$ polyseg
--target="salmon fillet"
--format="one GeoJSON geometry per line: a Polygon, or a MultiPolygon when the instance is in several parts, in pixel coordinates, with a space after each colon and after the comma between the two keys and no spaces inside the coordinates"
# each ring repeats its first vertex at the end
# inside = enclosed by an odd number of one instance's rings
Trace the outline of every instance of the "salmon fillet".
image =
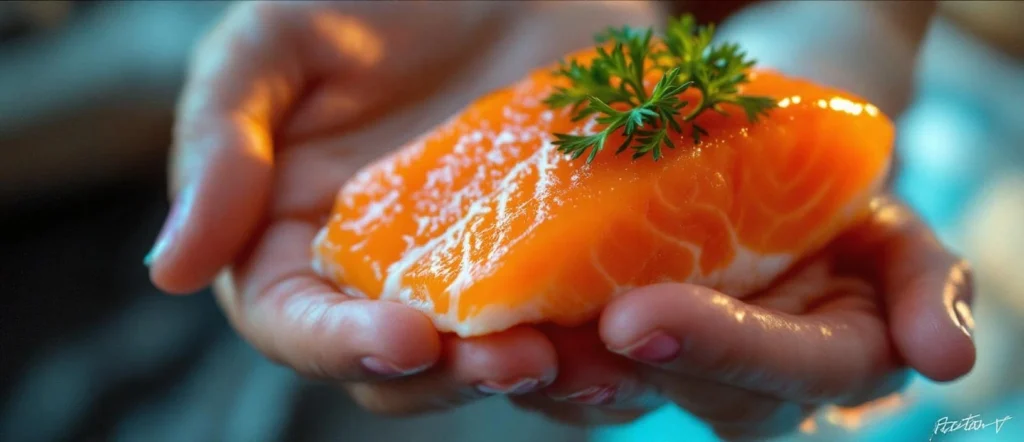
{"type": "MultiPolygon", "coordinates": [[[[631,288],[666,281],[705,285],[740,298],[764,288],[797,260],[820,248],[867,213],[870,199],[879,191],[889,168],[894,132],[892,122],[875,107],[850,94],[765,70],[754,70],[740,92],[774,97],[779,105],[757,123],[750,123],[739,110],[724,106],[729,116],[706,111],[696,122],[710,133],[696,146],[689,135],[672,132],[674,146],[658,161],[613,154],[622,136],[610,137],[607,148],[589,164],[558,152],[552,133],[592,134],[601,128],[593,117],[574,122],[569,109],[553,110],[541,102],[563,81],[548,68],[536,70],[516,84],[484,96],[435,129],[363,169],[340,189],[331,217],[313,242],[313,267],[349,295],[400,302],[424,312],[440,330],[466,337],[501,331],[519,324],[548,322],[570,327],[595,319],[611,298],[631,288]]],[[[692,103],[699,95],[691,89],[683,97],[692,103]]]]}

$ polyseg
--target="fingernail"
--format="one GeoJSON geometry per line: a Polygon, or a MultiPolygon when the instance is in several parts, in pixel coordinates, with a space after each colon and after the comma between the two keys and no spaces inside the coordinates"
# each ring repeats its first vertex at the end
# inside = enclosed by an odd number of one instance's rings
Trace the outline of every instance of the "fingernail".
{"type": "Polygon", "coordinates": [[[633,359],[640,360],[646,362],[658,364],[670,361],[677,357],[681,348],[679,341],[663,332],[658,331],[651,334],[632,345],[627,347],[623,350],[616,351],[617,353],[624,354],[633,359]]]}
{"type": "Polygon", "coordinates": [[[615,401],[618,388],[614,386],[605,385],[603,386],[596,386],[587,388],[566,396],[548,395],[553,399],[557,401],[569,402],[584,405],[609,405],[615,401]]]}
{"type": "Polygon", "coordinates": [[[410,369],[402,369],[393,364],[376,357],[370,356],[362,358],[360,362],[364,369],[374,374],[387,377],[404,376],[411,375],[426,370],[430,366],[429,364],[421,367],[417,367],[410,369]]]}
{"type": "Polygon", "coordinates": [[[954,310],[959,328],[969,337],[972,337],[975,326],[975,323],[970,305],[966,302],[962,300],[958,300],[954,305],[954,310]]]}
{"type": "Polygon", "coordinates": [[[975,326],[975,323],[970,304],[968,300],[973,289],[973,281],[972,274],[966,263],[962,263],[953,267],[946,282],[944,289],[943,297],[946,301],[946,305],[950,315],[956,326],[962,330],[968,337],[972,337],[975,326]]]}
{"type": "Polygon", "coordinates": [[[487,395],[505,394],[510,395],[520,395],[535,391],[541,384],[540,380],[532,378],[526,378],[511,382],[484,381],[476,385],[476,389],[480,392],[487,395]]]}
{"type": "Polygon", "coordinates": [[[173,203],[158,236],[149,252],[145,256],[143,262],[148,268],[164,252],[173,239],[179,229],[183,212],[184,200],[188,197],[183,190],[178,196],[173,203]]]}

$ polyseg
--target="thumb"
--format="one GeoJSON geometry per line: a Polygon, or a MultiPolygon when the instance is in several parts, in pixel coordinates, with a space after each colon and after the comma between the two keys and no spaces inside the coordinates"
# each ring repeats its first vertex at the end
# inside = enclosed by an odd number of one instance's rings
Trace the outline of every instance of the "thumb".
{"type": "MultiPolygon", "coordinates": [[[[182,96],[172,156],[171,186],[175,201],[161,233],[146,260],[153,283],[169,293],[188,293],[205,287],[222,268],[233,261],[258,228],[266,212],[274,177],[275,139],[281,136],[298,137],[330,124],[343,124],[358,117],[324,93],[321,100],[305,100],[310,83],[344,79],[342,90],[366,89],[364,82],[393,82],[426,65],[446,65],[452,53],[459,53],[485,23],[475,19],[496,17],[505,7],[491,7],[489,2],[464,7],[424,4],[406,5],[312,2],[242,2],[234,5],[220,24],[197,49],[182,96]],[[286,120],[301,119],[282,132],[286,120]]],[[[393,88],[378,88],[359,94],[361,103],[356,109],[366,110],[403,92],[393,88]]],[[[406,81],[402,84],[417,85],[419,81],[406,81]]]]}
{"type": "Polygon", "coordinates": [[[894,370],[894,360],[885,328],[880,319],[859,308],[848,308],[862,296],[852,284],[834,289],[847,291],[828,298],[837,300],[809,315],[799,316],[776,312],[749,304],[704,287],[680,284],[661,284],[637,289],[616,299],[605,310],[600,323],[601,336],[609,349],[638,361],[673,373],[710,380],[785,399],[808,401],[835,399],[853,391],[874,388],[873,382],[894,370]]]}
{"type": "Polygon", "coordinates": [[[856,260],[871,264],[871,269],[885,294],[886,310],[891,327],[893,340],[908,365],[934,381],[951,381],[964,375],[972,370],[976,357],[976,350],[972,336],[974,321],[971,309],[974,297],[974,286],[970,266],[944,246],[935,235],[908,206],[888,198],[879,202],[876,214],[868,223],[843,240],[850,245],[856,260]]]}

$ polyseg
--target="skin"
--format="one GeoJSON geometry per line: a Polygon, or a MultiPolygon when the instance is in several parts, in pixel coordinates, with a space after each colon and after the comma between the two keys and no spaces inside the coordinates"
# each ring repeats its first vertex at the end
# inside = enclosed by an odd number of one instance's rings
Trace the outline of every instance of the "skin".
{"type": "Polygon", "coordinates": [[[824,403],[858,404],[898,389],[909,369],[941,382],[955,379],[971,370],[975,350],[970,336],[972,287],[968,267],[944,248],[912,212],[894,199],[880,198],[872,218],[796,269],[777,286],[743,302],[699,286],[669,284],[640,288],[613,301],[594,325],[577,329],[524,326],[490,336],[466,339],[439,334],[424,315],[400,304],[346,298],[311,272],[309,245],[340,185],[362,165],[442,121],[477,96],[520,77],[528,68],[552,62],[565,52],[589,45],[592,33],[610,24],[653,24],[664,11],[650,4],[460,2],[456,3],[259,3],[236,4],[197,50],[181,101],[172,156],[172,212],[147,261],[154,284],[170,293],[193,293],[211,284],[227,316],[239,333],[268,357],[304,375],[340,385],[362,406],[377,413],[401,415],[455,407],[492,394],[508,394],[516,404],[566,422],[582,425],[629,421],[670,400],[701,418],[726,438],[764,437],[789,431],[805,416],[824,403]],[[579,395],[602,386],[615,394],[579,395]],[[661,343],[655,352],[642,344],[661,343]]]}

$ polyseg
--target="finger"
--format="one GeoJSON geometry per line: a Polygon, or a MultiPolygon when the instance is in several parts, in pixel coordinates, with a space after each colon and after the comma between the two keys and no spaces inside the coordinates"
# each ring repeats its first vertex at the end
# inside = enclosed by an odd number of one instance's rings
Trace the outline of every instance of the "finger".
{"type": "Polygon", "coordinates": [[[601,319],[600,330],[603,341],[614,351],[663,370],[714,381],[785,399],[810,402],[834,399],[863,387],[865,382],[888,372],[894,364],[886,329],[877,316],[863,311],[858,296],[838,296],[812,314],[801,316],[779,313],[748,304],[704,287],[679,284],[661,284],[635,290],[616,299],[607,307],[601,319]]]}
{"type": "Polygon", "coordinates": [[[225,19],[199,47],[189,72],[177,115],[171,189],[174,201],[162,231],[146,259],[154,285],[172,294],[193,292],[209,284],[218,271],[233,259],[256,229],[265,209],[272,179],[273,160],[273,129],[302,90],[304,82],[295,51],[289,49],[282,8],[273,3],[246,2],[233,5],[225,19]]]}
{"type": "Polygon", "coordinates": [[[891,199],[877,201],[876,215],[862,228],[843,240],[852,247],[860,248],[854,259],[871,264],[886,296],[887,313],[892,330],[892,338],[900,353],[910,366],[935,381],[951,381],[971,371],[975,361],[976,351],[971,335],[974,325],[971,307],[973,300],[973,280],[969,266],[943,246],[925,224],[907,207],[891,199]]]}
{"type": "Polygon", "coordinates": [[[345,386],[357,403],[372,412],[391,415],[403,415],[458,406],[479,399],[496,395],[518,396],[537,391],[549,385],[557,374],[558,367],[554,348],[543,334],[530,327],[520,327],[489,335],[464,339],[447,334],[444,343],[444,361],[433,369],[419,376],[379,383],[356,383],[345,386]]]}
{"type": "Polygon", "coordinates": [[[311,269],[311,243],[316,232],[314,225],[298,221],[282,221],[269,226],[248,258],[226,278],[218,281],[217,296],[230,321],[245,339],[271,359],[284,364],[309,377],[343,381],[390,378],[418,373],[435,364],[441,355],[441,339],[432,323],[425,315],[409,307],[397,303],[348,298],[316,276],[311,269]]]}
{"type": "Polygon", "coordinates": [[[558,358],[559,376],[543,393],[554,401],[582,405],[607,407],[619,409],[637,409],[650,410],[664,403],[650,385],[642,381],[637,375],[634,362],[608,351],[598,334],[596,323],[586,326],[574,328],[548,327],[543,329],[557,351],[558,358]]]}

